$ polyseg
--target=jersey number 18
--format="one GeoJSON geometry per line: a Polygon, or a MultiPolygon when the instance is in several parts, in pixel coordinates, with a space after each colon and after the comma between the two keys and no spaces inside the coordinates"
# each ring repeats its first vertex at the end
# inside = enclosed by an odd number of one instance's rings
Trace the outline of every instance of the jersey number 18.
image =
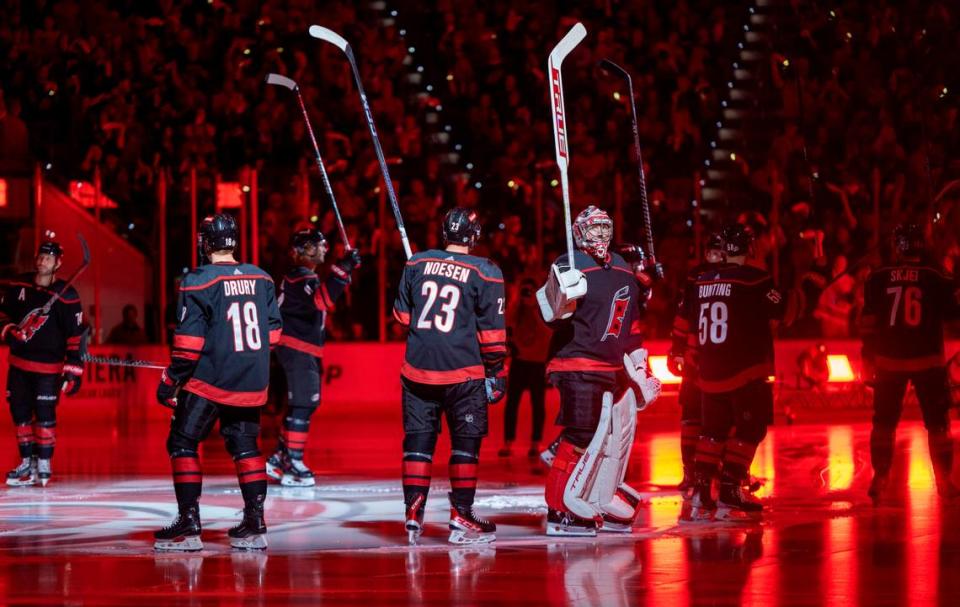
{"type": "Polygon", "coordinates": [[[255,302],[250,301],[243,303],[241,315],[241,302],[234,302],[228,307],[227,318],[232,324],[234,340],[234,348],[236,352],[241,352],[247,349],[252,351],[261,350],[261,339],[259,327],[257,308],[255,302]]]}

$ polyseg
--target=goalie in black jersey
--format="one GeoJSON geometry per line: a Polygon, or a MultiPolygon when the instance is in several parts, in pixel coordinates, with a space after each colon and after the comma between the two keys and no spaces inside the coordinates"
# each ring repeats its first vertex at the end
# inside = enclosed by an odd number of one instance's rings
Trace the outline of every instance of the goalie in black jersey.
{"type": "Polygon", "coordinates": [[[329,275],[322,282],[316,273],[316,267],[324,261],[328,248],[326,239],[319,230],[310,228],[297,231],[291,239],[291,251],[295,266],[284,278],[280,288],[279,306],[283,322],[283,330],[276,353],[285,373],[288,390],[288,404],[284,417],[277,450],[266,462],[267,475],[285,486],[311,486],[315,484],[314,473],[303,463],[311,416],[320,404],[322,363],[326,318],[351,281],[351,272],[360,265],[359,251],[352,249],[341,259],[331,266],[329,275]]]}
{"type": "Polygon", "coordinates": [[[242,549],[266,549],[264,513],[267,479],[263,458],[258,446],[261,408],[266,402],[269,379],[270,349],[279,342],[282,324],[271,277],[257,266],[237,262],[233,255],[239,237],[235,221],[229,215],[217,215],[204,219],[200,230],[203,253],[211,262],[188,273],[181,282],[177,322],[170,365],[163,373],[157,391],[158,402],[174,409],[167,446],[171,461],[179,515],[172,525],[154,533],[156,550],[202,550],[199,504],[202,482],[198,448],[217,422],[229,453],[233,457],[244,503],[243,520],[227,532],[232,546],[242,549]]]}
{"type": "Polygon", "coordinates": [[[457,207],[446,214],[443,224],[444,250],[427,250],[413,255],[405,266],[394,307],[394,317],[409,329],[405,358],[401,371],[404,436],[403,451],[403,483],[406,512],[406,527],[411,543],[415,543],[422,530],[424,510],[431,479],[432,460],[443,415],[450,431],[451,453],[449,463],[451,511],[449,525],[451,543],[483,543],[495,540],[496,525],[473,514],[481,440],[488,432],[487,406],[503,398],[505,389],[504,368],[506,345],[504,283],[500,269],[490,260],[469,254],[481,232],[475,212],[457,207]]]}
{"type": "Polygon", "coordinates": [[[54,453],[57,404],[61,394],[74,395],[80,388],[83,372],[80,350],[81,335],[84,329],[81,303],[77,292],[55,276],[62,263],[63,250],[57,242],[49,240],[40,245],[35,262],[36,272],[24,274],[5,284],[0,297],[0,311],[9,320],[2,326],[2,339],[10,346],[7,396],[15,428],[21,463],[7,474],[6,484],[16,486],[40,484],[45,486],[51,478],[51,461],[54,453]],[[43,306],[57,293],[62,293],[47,313],[43,313],[43,306]]]}

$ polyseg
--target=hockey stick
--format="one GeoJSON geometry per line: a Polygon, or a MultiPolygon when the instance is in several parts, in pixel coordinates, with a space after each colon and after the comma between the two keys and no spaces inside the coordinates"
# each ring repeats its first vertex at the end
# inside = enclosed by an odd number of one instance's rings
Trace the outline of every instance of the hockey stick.
{"type": "Polygon", "coordinates": [[[82,251],[82,260],[81,264],[65,282],[59,291],[53,294],[49,300],[41,307],[30,311],[18,324],[19,328],[23,329],[26,321],[31,318],[37,316],[44,316],[48,315],[53,306],[73,284],[82,272],[86,270],[90,263],[91,255],[87,243],[81,233],[77,233],[77,237],[80,243],[82,251]]]}
{"type": "Polygon", "coordinates": [[[368,127],[385,184],[387,194],[391,204],[406,256],[408,259],[413,255],[403,221],[398,201],[379,139],[371,110],[362,84],[358,67],[351,47],[345,39],[335,32],[327,28],[317,25],[311,25],[308,31],[310,36],[332,44],[340,49],[347,57],[361,101],[368,127]]]}
{"type": "Polygon", "coordinates": [[[567,122],[565,114],[561,66],[564,59],[585,37],[587,32],[584,26],[578,21],[548,55],[548,72],[550,76],[549,89],[553,126],[556,160],[560,173],[565,222],[567,251],[570,270],[575,270],[572,230],[572,224],[568,177],[569,151],[566,126],[567,122]]]}
{"type": "Polygon", "coordinates": [[[116,356],[107,357],[103,356],[95,356],[84,352],[81,356],[81,360],[85,363],[94,363],[112,366],[129,367],[165,370],[169,365],[154,361],[139,360],[133,359],[122,359],[116,356]]]}
{"type": "Polygon", "coordinates": [[[657,262],[654,249],[652,225],[640,143],[637,114],[631,75],[623,68],[609,59],[602,59],[599,63],[600,68],[612,75],[618,76],[624,79],[628,90],[634,148],[638,165],[639,177],[640,198],[642,210],[644,243],[646,247],[646,251],[657,278],[664,278],[662,265],[657,262]]]}
{"type": "Polygon", "coordinates": [[[325,190],[331,202],[344,244],[347,250],[352,250],[338,205],[327,174],[321,154],[303,98],[298,85],[295,81],[287,77],[274,73],[269,73],[266,77],[266,84],[281,86],[295,93],[315,152],[316,163],[320,173],[325,190]]]}

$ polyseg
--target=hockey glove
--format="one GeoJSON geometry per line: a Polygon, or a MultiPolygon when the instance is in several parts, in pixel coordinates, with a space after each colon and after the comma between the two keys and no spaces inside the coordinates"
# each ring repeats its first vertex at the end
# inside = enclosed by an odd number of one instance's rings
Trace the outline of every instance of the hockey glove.
{"type": "Polygon", "coordinates": [[[503,399],[505,394],[506,381],[504,377],[486,377],[484,383],[488,403],[493,404],[497,403],[503,399]]]}
{"type": "Polygon", "coordinates": [[[46,323],[48,316],[42,313],[39,309],[35,309],[25,316],[19,324],[8,324],[3,328],[2,333],[3,339],[9,343],[11,339],[20,342],[26,342],[30,341],[37,331],[46,323]]]}
{"type": "Polygon", "coordinates": [[[332,267],[332,271],[341,278],[349,281],[352,272],[361,266],[362,259],[360,253],[357,249],[349,249],[344,256],[335,263],[332,267]]]}
{"type": "Polygon", "coordinates": [[[647,352],[645,348],[640,348],[624,356],[624,364],[626,372],[638,389],[641,398],[643,402],[638,404],[638,410],[642,410],[651,404],[659,397],[661,390],[661,381],[648,373],[647,352]]]}
{"type": "Polygon", "coordinates": [[[69,396],[75,395],[81,388],[83,373],[83,367],[79,365],[68,364],[63,367],[63,372],[61,390],[64,395],[69,396]]]}
{"type": "Polygon", "coordinates": [[[159,404],[172,409],[175,409],[177,405],[177,395],[180,388],[169,377],[165,369],[162,373],[157,389],[156,397],[159,404]]]}

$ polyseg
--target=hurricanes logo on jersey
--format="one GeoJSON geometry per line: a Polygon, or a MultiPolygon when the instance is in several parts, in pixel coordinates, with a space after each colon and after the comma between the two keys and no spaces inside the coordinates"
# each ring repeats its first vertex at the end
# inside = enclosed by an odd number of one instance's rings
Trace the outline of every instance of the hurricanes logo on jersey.
{"type": "Polygon", "coordinates": [[[618,338],[622,330],[624,320],[630,301],[629,287],[624,286],[615,293],[611,304],[609,317],[604,334],[601,341],[605,341],[609,337],[618,338]]]}

